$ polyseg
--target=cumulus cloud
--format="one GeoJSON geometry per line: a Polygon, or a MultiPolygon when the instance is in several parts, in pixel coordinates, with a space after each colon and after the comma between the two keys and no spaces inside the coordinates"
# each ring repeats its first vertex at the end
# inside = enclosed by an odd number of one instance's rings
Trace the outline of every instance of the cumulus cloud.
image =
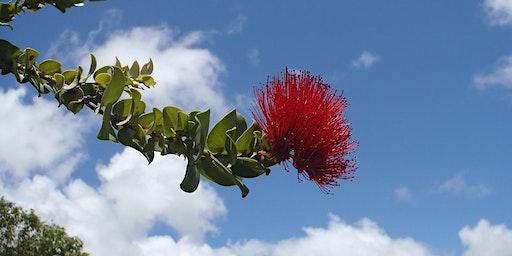
{"type": "MultiPolygon", "coordinates": [[[[77,120],[84,120],[58,109],[55,104],[42,99],[28,104],[22,101],[26,91],[19,89],[0,93],[0,116],[11,121],[0,123],[0,141],[6,144],[0,148],[0,194],[26,207],[35,209],[44,219],[66,227],[69,233],[79,236],[84,242],[86,249],[94,255],[144,255],[144,250],[153,238],[148,235],[155,225],[165,225],[177,232],[176,242],[194,245],[201,244],[207,234],[218,232],[214,221],[227,213],[222,198],[204,181],[195,193],[189,194],[180,191],[179,184],[184,176],[185,164],[183,159],[172,156],[157,156],[150,166],[140,153],[127,149],[113,156],[107,165],[98,167],[96,171],[101,184],[95,188],[83,180],[69,177],[81,158],[86,152],[82,147],[83,139],[80,135],[84,129],[77,120]],[[8,177],[8,173],[19,174],[19,182],[13,182],[8,177]],[[49,166],[55,167],[36,172],[30,170],[49,166]],[[22,134],[20,139],[11,134],[22,134]]],[[[100,24],[97,30],[90,33],[84,43],[80,35],[72,36],[67,52],[70,62],[78,60],[84,66],[88,66],[87,52],[94,52],[101,66],[112,64],[116,55],[126,64],[134,60],[154,60],[155,66],[154,76],[158,83],[156,88],[143,92],[148,103],[157,106],[174,104],[187,110],[193,108],[211,108],[218,113],[227,109],[220,87],[219,77],[224,70],[223,64],[212,52],[198,46],[203,39],[203,32],[192,32],[181,36],[167,27],[141,27],[109,33],[103,43],[97,45],[96,40],[106,25],[100,24]]],[[[54,50],[62,49],[62,45],[55,45],[54,50]]],[[[71,30],[64,35],[75,35],[71,30]]]]}
{"type": "Polygon", "coordinates": [[[436,193],[440,193],[458,195],[463,195],[473,197],[484,197],[488,196],[494,192],[492,188],[482,184],[468,184],[465,179],[462,175],[459,174],[445,181],[435,188],[436,193]]]}
{"type": "Polygon", "coordinates": [[[494,25],[512,25],[512,0],[484,0],[483,4],[486,12],[490,21],[494,25]]]}
{"type": "Polygon", "coordinates": [[[374,65],[379,59],[380,58],[376,55],[372,53],[367,51],[363,51],[360,56],[356,59],[352,61],[352,67],[356,68],[357,69],[367,69],[374,65]]]}
{"type": "Polygon", "coordinates": [[[141,245],[146,255],[192,255],[215,256],[286,256],[291,255],[304,256],[308,255],[327,256],[337,255],[370,256],[380,255],[393,256],[427,256],[432,254],[426,246],[410,238],[391,238],[375,223],[365,218],[354,225],[347,224],[332,214],[329,223],[325,228],[312,227],[304,228],[304,235],[279,241],[274,243],[269,243],[256,240],[251,240],[229,244],[219,248],[213,248],[207,245],[194,245],[182,240],[175,241],[168,237],[154,237],[147,240],[141,245]]]}
{"type": "Polygon", "coordinates": [[[194,244],[201,243],[205,235],[217,231],[214,220],[225,215],[227,211],[222,200],[213,189],[203,182],[195,193],[189,194],[182,192],[179,187],[186,165],[183,159],[171,156],[157,156],[152,164],[148,166],[144,157],[134,150],[127,148],[122,152],[115,155],[108,165],[98,167],[97,172],[102,183],[98,188],[94,188],[79,179],[70,180],[66,186],[60,188],[47,176],[36,176],[23,182],[18,186],[2,186],[0,193],[26,207],[35,209],[43,218],[65,226],[71,234],[79,236],[84,242],[87,249],[95,255],[143,255],[138,244],[146,239],[149,232],[156,223],[162,223],[177,231],[181,240],[194,244]]]}
{"type": "Polygon", "coordinates": [[[200,46],[206,38],[206,32],[198,31],[183,34],[166,26],[150,27],[135,27],[128,30],[111,31],[104,41],[97,43],[97,39],[101,33],[96,31],[108,30],[108,25],[101,25],[88,35],[87,39],[82,41],[80,35],[73,31],[64,31],[61,39],[55,42],[51,48],[52,52],[67,53],[66,59],[75,61],[70,61],[70,65],[79,64],[84,67],[88,67],[90,61],[89,56],[91,52],[97,57],[98,65],[112,65],[115,61],[115,57],[119,58],[124,65],[129,65],[136,60],[142,65],[152,57],[155,66],[153,74],[157,84],[154,88],[143,91],[143,98],[148,104],[147,108],[172,105],[182,108],[187,111],[211,109],[215,117],[220,117],[228,111],[229,107],[222,92],[222,84],[220,78],[225,71],[224,65],[220,59],[209,50],[200,46]]]}
{"type": "Polygon", "coordinates": [[[466,256],[508,256],[512,255],[512,230],[508,229],[505,225],[491,225],[489,221],[484,219],[485,220],[480,220],[476,226],[472,228],[468,226],[461,229],[459,233],[459,237],[466,249],[463,255],[466,256]]]}
{"type": "MultiPolygon", "coordinates": [[[[118,31],[111,34],[105,42],[90,49],[96,56],[101,64],[107,65],[112,64],[116,56],[120,57],[123,63],[130,64],[136,60],[143,62],[152,58],[155,66],[153,75],[157,83],[156,87],[143,92],[143,97],[150,105],[160,107],[173,105],[184,108],[189,111],[195,109],[204,109],[211,108],[217,115],[227,112],[228,108],[221,90],[221,84],[219,77],[225,69],[221,61],[207,49],[201,48],[197,45],[203,40],[203,32],[196,31],[179,37],[176,32],[166,27],[138,27],[125,31],[118,31]]],[[[88,63],[88,57],[84,56],[82,63],[88,63]]]]}
{"type": "Polygon", "coordinates": [[[475,87],[482,90],[500,86],[508,89],[512,89],[512,56],[507,56],[500,59],[496,65],[493,71],[485,74],[478,74],[474,76],[473,81],[475,87]]]}
{"type": "Polygon", "coordinates": [[[0,148],[0,176],[9,177],[14,180],[20,180],[35,172],[48,172],[50,176],[59,181],[65,180],[71,173],[75,165],[85,156],[81,152],[83,141],[83,136],[88,126],[84,116],[80,118],[61,108],[57,108],[57,104],[42,98],[33,98],[30,102],[24,103],[27,93],[25,87],[5,91],[0,89],[0,116],[2,120],[0,124],[0,140],[3,144],[0,148]]]}

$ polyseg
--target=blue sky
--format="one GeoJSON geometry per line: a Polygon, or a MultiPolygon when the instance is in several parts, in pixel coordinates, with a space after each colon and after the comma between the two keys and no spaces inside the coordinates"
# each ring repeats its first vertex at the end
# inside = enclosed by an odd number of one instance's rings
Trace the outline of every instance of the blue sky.
{"type": "Polygon", "coordinates": [[[88,66],[87,53],[94,52],[103,64],[113,64],[114,55],[126,61],[154,59],[158,85],[155,93],[147,92],[148,100],[156,105],[173,104],[188,109],[212,107],[217,117],[235,106],[248,116],[252,88],[287,67],[307,70],[320,75],[338,91],[342,91],[350,103],[347,115],[359,144],[356,152],[358,167],[354,181],[342,183],[333,195],[324,195],[311,182],[297,182],[297,175],[274,166],[271,175],[247,181],[252,193],[243,200],[235,188],[206,185],[193,198],[176,190],[182,164],[178,159],[162,160],[154,166],[144,167],[142,157],[117,145],[94,139],[100,120],[86,112],[73,117],[58,109],[50,96],[32,101],[35,92],[30,88],[19,90],[12,77],[0,77],[2,108],[12,110],[0,112],[2,119],[14,120],[12,125],[0,124],[1,140],[6,145],[0,158],[0,192],[18,203],[38,210],[45,218],[67,227],[70,232],[82,236],[87,248],[99,255],[116,251],[116,245],[137,244],[141,249],[133,255],[155,255],[173,252],[183,255],[204,246],[212,249],[202,255],[283,255],[301,247],[303,252],[315,252],[315,234],[304,232],[303,227],[313,227],[325,233],[322,246],[335,248],[330,253],[356,253],[335,246],[344,242],[362,249],[359,255],[510,255],[512,250],[511,188],[512,142],[512,0],[461,1],[318,1],[313,4],[309,1],[106,1],[71,9],[65,16],[50,8],[18,17],[13,32],[4,29],[2,36],[18,46],[37,48],[45,56],[64,60],[69,67],[79,64],[88,66]],[[113,245],[105,249],[92,223],[113,220],[119,221],[103,231],[113,245]],[[147,176],[154,184],[137,180],[138,174],[158,170],[173,169],[163,176],[147,176]],[[48,112],[32,118],[42,125],[31,127],[20,115],[31,115],[36,110],[48,112]],[[355,242],[342,235],[367,237],[377,249],[373,251],[368,244],[355,242]],[[25,143],[16,143],[7,132],[26,131],[25,143]],[[168,238],[160,244],[150,238],[168,238]],[[45,158],[30,157],[44,151],[45,158]],[[56,129],[64,139],[53,138],[56,129]],[[380,239],[389,238],[380,250],[380,239]],[[132,200],[139,193],[148,197],[132,200]],[[118,235],[121,230],[135,235],[118,235]],[[56,173],[55,166],[62,167],[62,172],[56,173]],[[168,246],[170,241],[182,246],[168,246]],[[129,228],[119,226],[130,222],[129,228]],[[147,212],[137,212],[146,206],[147,212]]]}

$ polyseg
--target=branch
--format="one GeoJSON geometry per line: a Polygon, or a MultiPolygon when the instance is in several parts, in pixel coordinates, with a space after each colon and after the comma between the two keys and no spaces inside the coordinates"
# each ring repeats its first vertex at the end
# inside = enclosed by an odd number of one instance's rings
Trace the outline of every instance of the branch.
{"type": "Polygon", "coordinates": [[[201,176],[223,186],[238,185],[244,198],[249,191],[243,182],[242,178],[253,178],[270,172],[269,167],[276,164],[271,158],[271,148],[267,137],[255,123],[248,126],[244,117],[234,110],[229,113],[210,129],[210,110],[186,113],[175,106],[168,106],[161,109],[155,108],[147,111],[140,90],[154,87],[156,83],[151,75],[153,68],[152,59],[141,67],[136,60],[131,66],[124,66],[117,58],[115,65],[97,68],[95,56],[91,54],[91,64],[86,75],[80,66],[72,70],[61,70],[61,64],[55,60],[46,60],[36,63],[39,54],[36,50],[28,48],[24,51],[4,40],[0,40],[0,70],[3,75],[12,73],[20,84],[29,83],[41,94],[52,93],[59,103],[75,114],[82,110],[84,106],[103,116],[103,121],[97,137],[102,140],[108,140],[134,148],[143,154],[151,164],[156,151],[162,155],[173,154],[186,157],[188,161],[184,179],[180,186],[186,192],[196,191],[201,176]]]}

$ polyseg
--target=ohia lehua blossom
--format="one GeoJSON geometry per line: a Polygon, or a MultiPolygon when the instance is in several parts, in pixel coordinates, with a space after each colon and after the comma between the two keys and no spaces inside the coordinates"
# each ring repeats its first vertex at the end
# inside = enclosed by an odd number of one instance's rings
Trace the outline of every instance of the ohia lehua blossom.
{"type": "Polygon", "coordinates": [[[345,114],[347,103],[346,98],[335,91],[318,76],[314,76],[307,71],[291,71],[287,69],[280,75],[268,80],[266,84],[260,88],[255,90],[256,103],[253,109],[253,115],[257,123],[266,135],[271,144],[270,156],[274,162],[284,164],[288,171],[287,163],[291,163],[299,175],[315,182],[321,190],[328,193],[334,187],[338,186],[339,179],[352,179],[356,167],[352,153],[357,143],[351,137],[351,124],[346,121],[345,114]]]}

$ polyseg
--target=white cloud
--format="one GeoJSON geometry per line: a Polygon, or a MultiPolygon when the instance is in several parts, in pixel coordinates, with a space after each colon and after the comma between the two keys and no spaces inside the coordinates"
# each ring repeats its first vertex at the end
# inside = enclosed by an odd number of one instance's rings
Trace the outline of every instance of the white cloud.
{"type": "MultiPolygon", "coordinates": [[[[222,84],[219,77],[225,72],[224,64],[209,50],[199,46],[207,37],[207,32],[195,31],[182,35],[166,26],[157,27],[136,27],[128,30],[110,31],[105,41],[99,44],[96,43],[99,32],[89,33],[88,39],[81,43],[80,37],[75,31],[65,31],[52,47],[52,52],[66,53],[64,57],[69,60],[71,65],[77,65],[71,61],[79,60],[80,65],[87,68],[90,62],[89,53],[93,53],[97,58],[99,68],[103,65],[112,65],[115,61],[115,56],[119,58],[124,65],[129,65],[136,60],[142,65],[152,57],[154,64],[154,70],[153,75],[157,83],[156,87],[143,91],[143,98],[148,104],[147,108],[172,105],[182,108],[187,111],[211,109],[214,117],[219,117],[225,114],[232,106],[228,106],[222,91],[222,84]]],[[[109,26],[101,25],[94,31],[102,31],[109,26]]]]}
{"type": "Polygon", "coordinates": [[[484,7],[491,23],[491,24],[496,25],[512,25],[512,0],[484,0],[484,7]]]}
{"type": "Polygon", "coordinates": [[[413,196],[411,191],[408,187],[402,186],[395,189],[394,192],[395,199],[399,201],[409,201],[411,200],[413,196]]]}
{"type": "Polygon", "coordinates": [[[356,68],[357,69],[367,69],[369,68],[379,60],[379,56],[367,51],[363,51],[360,56],[356,59],[352,61],[352,67],[356,68]]]}
{"type": "Polygon", "coordinates": [[[179,185],[184,174],[185,164],[183,160],[173,156],[156,156],[155,160],[150,166],[138,151],[126,148],[123,152],[115,155],[107,166],[101,166],[96,169],[102,184],[96,189],[78,179],[72,180],[61,189],[47,176],[36,176],[31,179],[27,179],[18,186],[1,186],[0,193],[26,207],[34,208],[43,219],[50,220],[66,227],[69,233],[80,237],[84,242],[86,249],[96,255],[143,255],[137,243],[146,240],[148,233],[156,223],[164,223],[178,232],[181,240],[194,244],[200,244],[206,234],[218,231],[213,221],[225,215],[227,211],[222,200],[213,189],[203,182],[195,193],[189,194],[180,190],[179,185]]]}
{"type": "Polygon", "coordinates": [[[508,256],[512,255],[512,230],[508,229],[505,225],[492,225],[486,220],[480,220],[478,224],[473,228],[467,226],[461,229],[459,233],[459,237],[466,249],[463,255],[466,256],[508,256]]]}
{"type": "Polygon", "coordinates": [[[77,117],[62,108],[57,108],[57,103],[36,97],[28,103],[24,103],[24,99],[27,94],[26,88],[23,87],[0,92],[0,116],[2,120],[0,124],[0,140],[3,144],[0,148],[0,176],[9,176],[15,180],[20,180],[34,172],[48,171],[53,178],[60,181],[65,180],[70,174],[74,167],[84,156],[79,150],[83,143],[83,136],[88,126],[84,116],[77,117]]]}
{"type": "Polygon", "coordinates": [[[501,86],[508,89],[512,89],[512,56],[507,56],[500,59],[497,64],[495,68],[492,72],[485,74],[478,74],[474,76],[473,81],[475,87],[482,90],[498,86],[501,86]]]}
{"type": "Polygon", "coordinates": [[[365,218],[354,225],[345,223],[333,215],[330,220],[328,226],[324,228],[304,227],[305,234],[299,237],[291,238],[272,243],[264,242],[257,240],[251,240],[227,244],[219,248],[214,248],[206,244],[193,244],[185,239],[175,240],[167,236],[152,237],[140,242],[139,245],[144,255],[191,255],[214,256],[282,256],[294,255],[301,256],[311,255],[324,256],[340,255],[363,256],[428,256],[433,255],[426,246],[410,238],[391,238],[375,223],[365,218]]]}
{"type": "Polygon", "coordinates": [[[237,34],[241,32],[243,32],[242,31],[247,20],[247,17],[243,15],[238,15],[231,23],[228,27],[227,26],[226,33],[229,35],[237,34]]]}
{"type": "MultiPolygon", "coordinates": [[[[222,91],[219,77],[225,69],[221,61],[207,49],[196,46],[203,40],[203,33],[197,31],[178,37],[174,31],[166,27],[139,27],[124,31],[118,31],[111,34],[105,42],[90,49],[103,65],[112,65],[117,55],[124,64],[130,64],[134,61],[144,62],[152,58],[155,66],[153,74],[157,83],[156,87],[143,92],[144,99],[151,105],[160,107],[174,105],[188,110],[203,109],[211,108],[213,112],[220,116],[228,110],[222,91]]],[[[88,57],[84,56],[82,63],[88,63],[88,57]]]]}
{"type": "Polygon", "coordinates": [[[249,62],[254,65],[258,65],[261,61],[260,50],[256,48],[254,48],[249,51],[248,56],[249,62]]]}
{"type": "Polygon", "coordinates": [[[436,193],[442,193],[458,195],[463,195],[473,197],[483,197],[488,196],[494,192],[492,188],[482,184],[467,184],[466,179],[461,175],[459,174],[445,181],[435,188],[436,193]]]}

